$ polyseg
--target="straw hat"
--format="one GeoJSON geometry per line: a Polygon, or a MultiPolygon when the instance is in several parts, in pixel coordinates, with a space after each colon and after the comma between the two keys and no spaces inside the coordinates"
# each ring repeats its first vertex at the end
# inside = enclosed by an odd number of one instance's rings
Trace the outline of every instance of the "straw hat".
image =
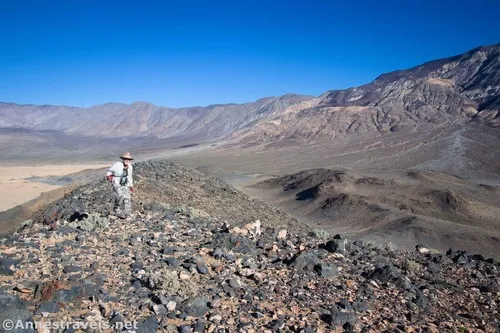
{"type": "Polygon", "coordinates": [[[133,160],[133,158],[131,156],[130,152],[126,152],[121,156],[119,157],[123,159],[133,160]]]}

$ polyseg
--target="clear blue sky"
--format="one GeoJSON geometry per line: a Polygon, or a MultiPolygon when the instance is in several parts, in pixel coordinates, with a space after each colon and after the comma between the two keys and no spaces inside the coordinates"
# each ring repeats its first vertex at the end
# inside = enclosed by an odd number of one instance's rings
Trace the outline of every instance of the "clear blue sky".
{"type": "Polygon", "coordinates": [[[323,0],[283,1],[143,1],[2,0],[0,8],[0,101],[24,104],[43,104],[89,106],[110,102],[130,103],[139,100],[170,107],[203,105],[232,102],[238,103],[252,101],[262,97],[293,93],[318,95],[329,89],[340,89],[367,83],[383,72],[415,66],[426,61],[459,54],[480,45],[500,43],[500,0],[345,1],[323,0]]]}

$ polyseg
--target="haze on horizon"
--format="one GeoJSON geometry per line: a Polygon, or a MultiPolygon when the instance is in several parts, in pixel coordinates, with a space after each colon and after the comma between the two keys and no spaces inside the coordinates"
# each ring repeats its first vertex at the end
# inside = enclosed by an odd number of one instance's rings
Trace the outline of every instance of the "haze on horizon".
{"type": "Polygon", "coordinates": [[[393,0],[381,2],[363,1],[352,3],[282,1],[241,3],[235,4],[228,1],[178,3],[117,1],[57,2],[19,1],[4,3],[0,17],[0,37],[3,47],[0,57],[0,101],[24,104],[50,104],[88,107],[109,102],[129,103],[140,100],[171,107],[250,102],[263,97],[292,93],[318,95],[330,89],[342,89],[367,83],[382,73],[412,67],[427,61],[459,54],[481,45],[488,45],[500,42],[499,2],[484,0],[475,1],[472,7],[468,1],[422,1],[412,4],[393,0]]]}

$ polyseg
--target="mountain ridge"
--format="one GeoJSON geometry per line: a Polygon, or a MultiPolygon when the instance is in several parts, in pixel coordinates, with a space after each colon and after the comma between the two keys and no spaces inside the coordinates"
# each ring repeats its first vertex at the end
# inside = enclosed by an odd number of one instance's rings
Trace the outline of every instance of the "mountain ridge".
{"type": "Polygon", "coordinates": [[[411,129],[424,128],[464,123],[468,121],[478,121],[494,127],[500,126],[500,73],[500,44],[476,48],[461,55],[430,61],[408,69],[382,74],[370,83],[349,89],[327,91],[314,100],[314,105],[294,106],[287,110],[262,120],[254,127],[235,132],[232,137],[235,141],[246,142],[258,142],[298,138],[302,140],[321,139],[333,139],[339,135],[360,134],[371,132],[389,132],[404,127],[411,129]]]}
{"type": "Polygon", "coordinates": [[[236,129],[244,127],[266,114],[280,108],[285,108],[297,101],[308,100],[311,96],[287,94],[282,96],[262,98],[254,102],[239,104],[215,104],[204,107],[173,108],[158,106],[148,102],[138,101],[128,104],[112,102],[93,106],[88,108],[60,106],[39,106],[31,104],[22,105],[13,103],[0,102],[0,127],[7,128],[22,128],[36,130],[56,130],[72,135],[80,135],[102,137],[131,137],[152,135],[161,138],[179,136],[207,136],[211,138],[217,138],[226,136],[236,129]]]}
{"type": "Polygon", "coordinates": [[[340,135],[360,134],[371,132],[386,133],[403,128],[412,129],[476,121],[495,127],[500,126],[500,44],[480,46],[459,55],[430,61],[407,69],[381,74],[370,83],[342,90],[329,90],[317,97],[304,95],[286,94],[281,96],[265,97],[252,102],[238,104],[234,103],[178,108],[159,106],[143,101],[136,101],[130,104],[112,102],[89,107],[20,105],[0,102],[0,127],[15,127],[39,130],[58,130],[66,134],[102,137],[123,137],[152,136],[157,138],[180,137],[200,137],[208,139],[232,139],[238,142],[255,143],[294,138],[305,140],[332,139],[340,135]]]}

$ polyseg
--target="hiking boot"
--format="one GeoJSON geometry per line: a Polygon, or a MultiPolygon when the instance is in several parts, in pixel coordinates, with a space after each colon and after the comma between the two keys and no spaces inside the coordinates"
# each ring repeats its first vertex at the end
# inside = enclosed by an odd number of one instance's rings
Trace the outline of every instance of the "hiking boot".
{"type": "Polygon", "coordinates": [[[117,216],[119,217],[119,218],[126,221],[130,221],[134,220],[134,215],[130,214],[130,215],[121,214],[117,216]]]}

